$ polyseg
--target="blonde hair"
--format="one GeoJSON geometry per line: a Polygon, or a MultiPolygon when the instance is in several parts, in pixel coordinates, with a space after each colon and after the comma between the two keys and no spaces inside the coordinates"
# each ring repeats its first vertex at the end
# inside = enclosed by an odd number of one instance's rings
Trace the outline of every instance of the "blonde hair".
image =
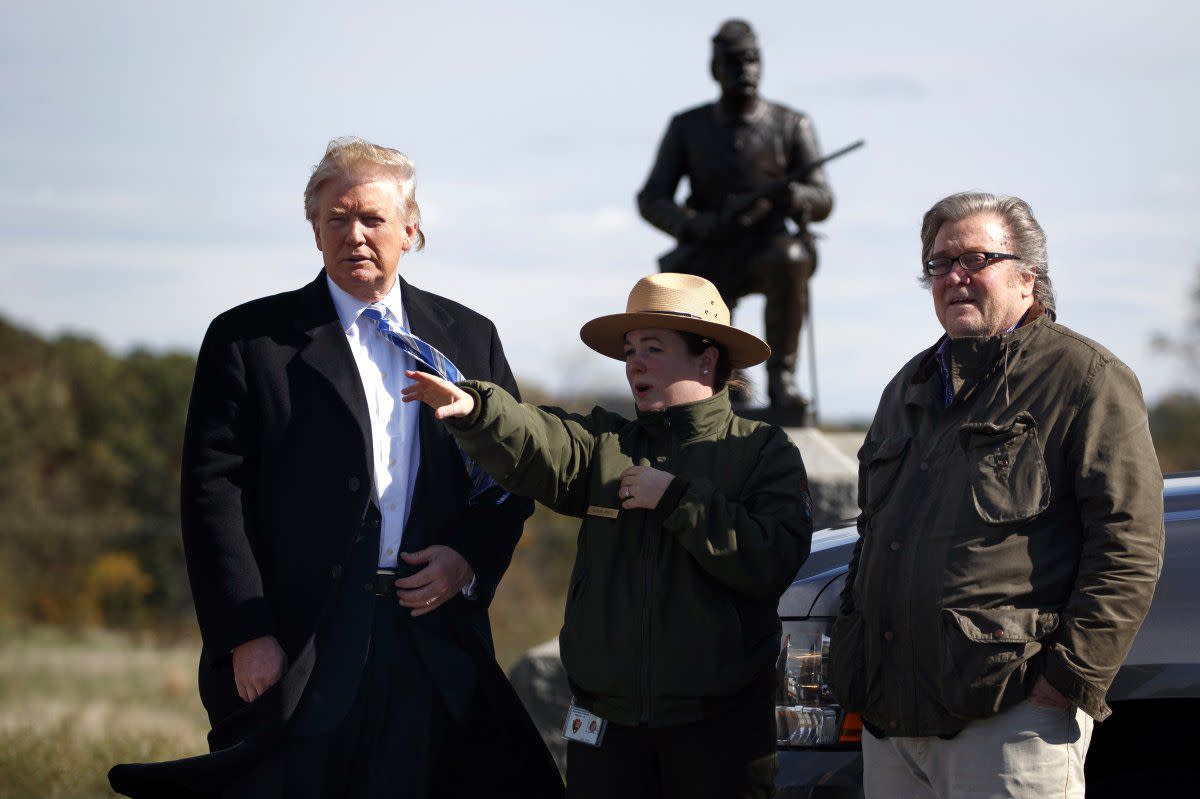
{"type": "Polygon", "coordinates": [[[417,230],[415,250],[422,250],[425,244],[425,236],[421,228],[420,210],[415,195],[415,168],[411,160],[400,151],[380,146],[358,137],[341,137],[330,140],[323,158],[314,168],[304,191],[304,206],[306,218],[311,222],[315,222],[318,212],[318,194],[324,183],[331,178],[350,176],[358,166],[367,165],[377,168],[391,176],[399,189],[400,206],[397,210],[406,223],[414,226],[417,230]]]}

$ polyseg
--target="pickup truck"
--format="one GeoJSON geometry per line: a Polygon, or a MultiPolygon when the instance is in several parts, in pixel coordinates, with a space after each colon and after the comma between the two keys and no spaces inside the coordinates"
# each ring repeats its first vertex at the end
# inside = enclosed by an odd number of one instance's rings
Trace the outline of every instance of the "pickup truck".
{"type": "MultiPolygon", "coordinates": [[[[1200,758],[1192,751],[1200,703],[1200,635],[1196,624],[1200,611],[1200,471],[1166,476],[1164,482],[1166,545],[1164,566],[1151,609],[1107,697],[1114,714],[1095,727],[1086,765],[1087,797],[1095,799],[1166,791],[1162,795],[1194,795],[1200,782],[1200,758]],[[1191,787],[1181,792],[1170,789],[1171,785],[1191,787]]],[[[830,632],[858,531],[852,525],[816,532],[809,559],[778,605],[785,639],[780,658],[777,721],[780,768],[776,781],[778,799],[848,799],[862,796],[861,719],[841,711],[824,681],[830,632]]]]}

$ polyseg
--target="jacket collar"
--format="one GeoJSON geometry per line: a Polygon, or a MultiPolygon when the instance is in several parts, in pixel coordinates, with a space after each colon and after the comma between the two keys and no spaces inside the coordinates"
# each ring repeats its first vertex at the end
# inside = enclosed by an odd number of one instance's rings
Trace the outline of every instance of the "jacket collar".
{"type": "Polygon", "coordinates": [[[683,441],[710,437],[724,431],[732,414],[730,401],[727,389],[723,389],[711,397],[693,402],[676,405],[657,411],[637,411],[638,422],[649,432],[675,435],[683,441]]]}
{"type": "Polygon", "coordinates": [[[955,403],[966,400],[991,376],[999,365],[1003,365],[1006,381],[1009,360],[1025,343],[1047,316],[1041,305],[1035,303],[1015,330],[989,337],[966,337],[951,339],[945,334],[923,354],[905,391],[905,403],[924,406],[939,394],[940,385],[931,379],[940,372],[935,355],[943,343],[948,341],[948,353],[955,403]]]}

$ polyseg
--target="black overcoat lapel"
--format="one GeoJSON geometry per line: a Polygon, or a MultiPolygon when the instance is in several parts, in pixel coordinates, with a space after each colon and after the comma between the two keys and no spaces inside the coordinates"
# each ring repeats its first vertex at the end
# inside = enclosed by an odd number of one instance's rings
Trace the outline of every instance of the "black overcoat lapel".
{"type": "MultiPolygon", "coordinates": [[[[438,530],[444,523],[444,518],[454,506],[456,494],[451,488],[455,482],[446,478],[457,474],[456,469],[465,473],[459,451],[440,422],[435,419],[430,408],[423,404],[419,407],[418,426],[421,452],[410,512],[404,535],[404,550],[414,551],[439,542],[438,530]]],[[[402,300],[410,331],[454,362],[457,355],[457,345],[452,336],[453,318],[435,303],[429,301],[426,294],[399,278],[402,300]]],[[[432,373],[431,369],[417,361],[418,370],[432,373]]],[[[459,503],[465,500],[465,496],[457,498],[459,503]]]]}
{"type": "Polygon", "coordinates": [[[340,398],[359,428],[364,458],[371,472],[369,478],[373,480],[372,436],[366,397],[344,331],[330,295],[324,271],[303,290],[295,323],[299,331],[308,336],[308,341],[299,352],[300,359],[325,379],[340,398]]]}

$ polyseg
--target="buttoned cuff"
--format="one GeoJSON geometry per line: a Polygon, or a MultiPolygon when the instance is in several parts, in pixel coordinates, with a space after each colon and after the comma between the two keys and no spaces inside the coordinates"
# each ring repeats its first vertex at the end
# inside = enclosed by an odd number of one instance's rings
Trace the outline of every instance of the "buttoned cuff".
{"type": "Polygon", "coordinates": [[[1112,712],[1105,700],[1106,692],[1098,688],[1075,671],[1064,658],[1064,651],[1061,645],[1054,645],[1046,653],[1043,675],[1049,684],[1070,701],[1097,721],[1104,721],[1112,712]]]}

